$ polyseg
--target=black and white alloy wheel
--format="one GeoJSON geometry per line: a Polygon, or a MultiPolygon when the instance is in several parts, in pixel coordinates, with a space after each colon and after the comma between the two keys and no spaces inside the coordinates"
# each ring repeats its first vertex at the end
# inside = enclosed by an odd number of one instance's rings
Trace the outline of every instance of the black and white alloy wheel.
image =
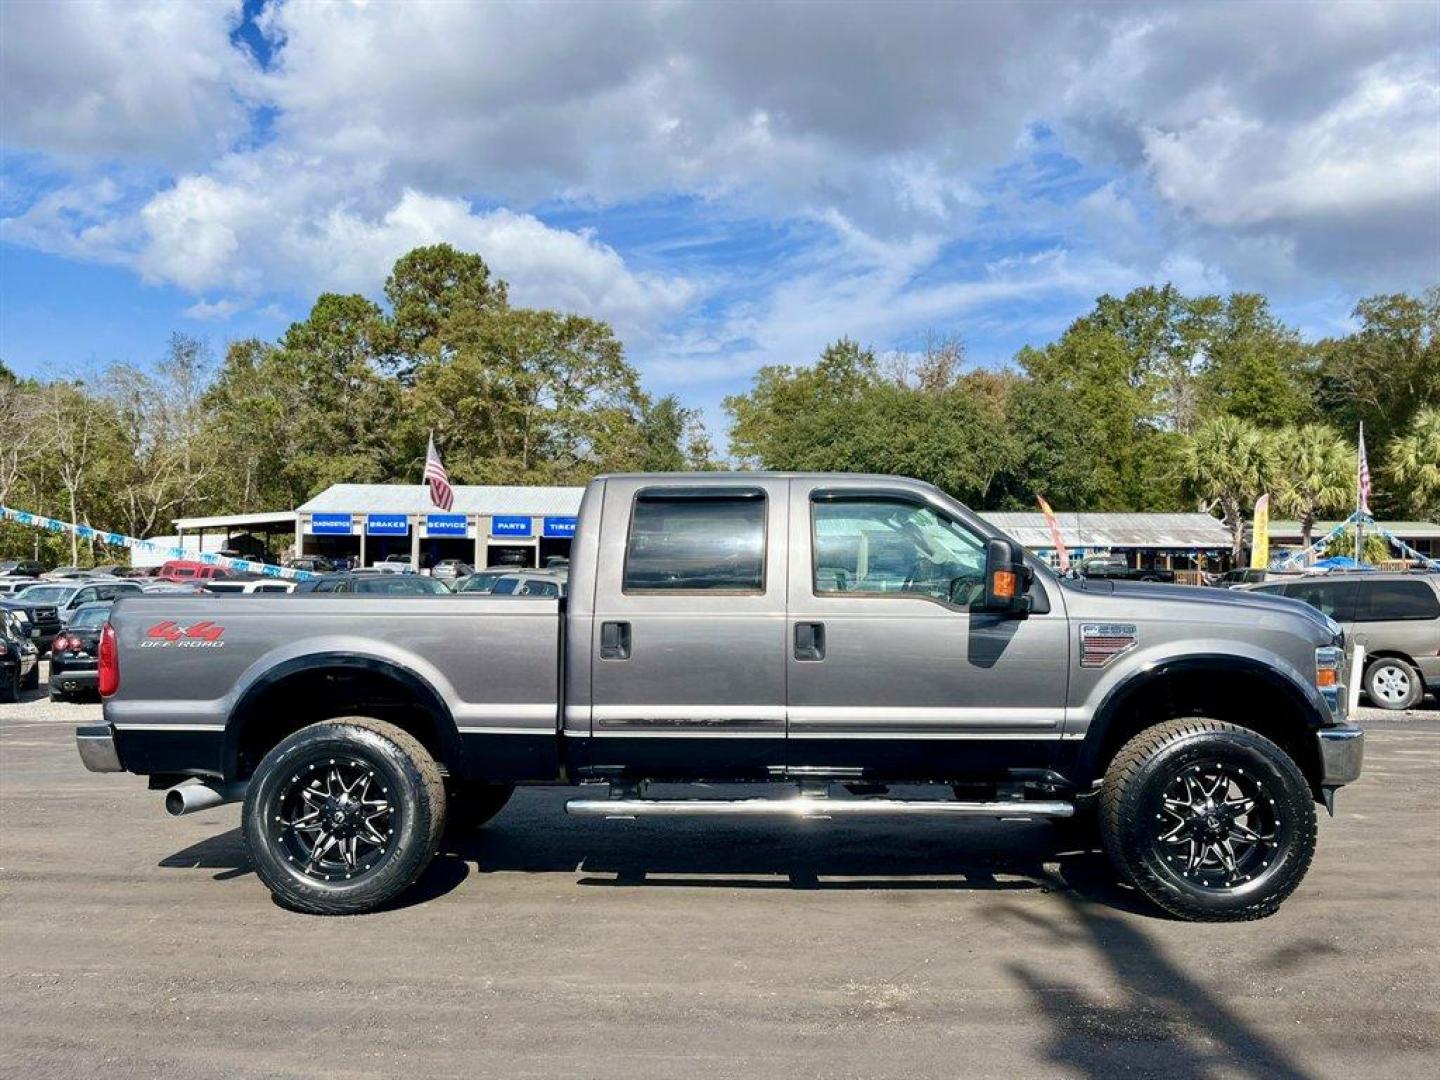
{"type": "Polygon", "coordinates": [[[1099,821],[1104,847],[1117,868],[1150,900],[1176,916],[1190,920],[1227,921],[1261,918],[1274,912],[1303,879],[1315,851],[1316,823],[1313,793],[1296,763],[1279,745],[1252,730],[1204,717],[1165,722],[1139,732],[1120,749],[1105,773],[1099,800],[1099,821]]]}
{"type": "Polygon", "coordinates": [[[317,723],[292,734],[270,751],[258,767],[247,790],[241,819],[245,843],[257,873],[284,907],[319,914],[357,914],[383,905],[412,884],[433,859],[444,825],[446,801],[443,781],[436,761],[414,737],[394,725],[362,717],[349,717],[317,723]]]}
{"type": "Polygon", "coordinates": [[[1173,780],[1162,795],[1161,812],[1156,818],[1159,844],[1165,845],[1164,858],[1184,876],[1207,888],[1232,888],[1255,877],[1268,866],[1270,857],[1277,844],[1279,819],[1274,800],[1269,797],[1253,775],[1247,775],[1243,767],[1203,761],[1188,767],[1173,780]]]}
{"type": "Polygon", "coordinates": [[[317,880],[353,880],[373,871],[388,855],[393,840],[397,814],[389,799],[389,788],[366,761],[354,756],[320,758],[299,769],[279,793],[280,805],[273,821],[276,842],[287,850],[286,861],[317,880]]]}
{"type": "Polygon", "coordinates": [[[1364,685],[1368,697],[1375,706],[1389,710],[1403,710],[1411,708],[1420,700],[1423,690],[1419,673],[1409,664],[1400,658],[1384,657],[1371,663],[1365,672],[1364,685]]]}

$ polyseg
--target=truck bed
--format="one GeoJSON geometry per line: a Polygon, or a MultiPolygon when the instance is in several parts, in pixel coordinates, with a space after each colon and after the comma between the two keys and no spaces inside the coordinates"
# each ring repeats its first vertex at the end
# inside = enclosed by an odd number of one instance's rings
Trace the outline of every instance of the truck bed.
{"type": "Polygon", "coordinates": [[[194,768],[197,761],[209,762],[217,776],[233,776],[245,726],[252,722],[273,723],[301,695],[345,694],[345,688],[307,686],[304,674],[340,663],[360,681],[367,672],[403,672],[416,700],[435,714],[439,744],[462,747],[466,761],[505,765],[509,776],[517,764],[533,779],[552,778],[557,770],[556,740],[559,699],[560,614],[558,601],[469,595],[401,596],[252,594],[227,596],[139,596],[117,601],[110,618],[122,659],[119,692],[105,702],[106,720],[115,725],[118,749],[128,769],[147,772],[194,768]]]}

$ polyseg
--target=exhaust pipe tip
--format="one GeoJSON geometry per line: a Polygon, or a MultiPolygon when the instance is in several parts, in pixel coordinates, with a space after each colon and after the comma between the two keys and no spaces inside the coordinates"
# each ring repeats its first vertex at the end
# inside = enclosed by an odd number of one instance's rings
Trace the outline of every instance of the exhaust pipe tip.
{"type": "Polygon", "coordinates": [[[203,781],[198,781],[177,786],[167,791],[164,800],[166,812],[176,817],[242,800],[247,786],[243,783],[216,785],[203,781]]]}

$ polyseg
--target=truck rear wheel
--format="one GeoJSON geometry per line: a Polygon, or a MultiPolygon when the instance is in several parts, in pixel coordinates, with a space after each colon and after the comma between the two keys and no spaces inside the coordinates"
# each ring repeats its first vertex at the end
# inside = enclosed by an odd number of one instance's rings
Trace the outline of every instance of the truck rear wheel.
{"type": "Polygon", "coordinates": [[[1271,915],[1303,879],[1314,853],[1317,820],[1310,788],[1294,761],[1277,744],[1248,729],[1210,719],[1192,718],[1172,721],[1142,731],[1123,746],[1107,770],[1100,793],[1100,827],[1103,844],[1113,863],[1148,899],[1180,918],[1199,921],[1238,921],[1271,915]]]}
{"type": "Polygon", "coordinates": [[[251,779],[242,810],[242,828],[247,851],[259,877],[282,905],[298,911],[330,915],[358,914],[383,905],[414,883],[433,859],[444,825],[446,804],[443,780],[436,761],[416,738],[394,725],[363,717],[345,717],[314,724],[290,735],[267,754],[251,779]]]}

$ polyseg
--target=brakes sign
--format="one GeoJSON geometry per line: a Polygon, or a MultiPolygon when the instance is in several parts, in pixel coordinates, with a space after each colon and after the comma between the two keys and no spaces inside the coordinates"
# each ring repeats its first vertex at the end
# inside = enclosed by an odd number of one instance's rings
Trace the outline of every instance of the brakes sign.
{"type": "Polygon", "coordinates": [[[146,632],[146,639],[140,644],[140,648],[164,648],[173,646],[179,648],[219,648],[225,645],[221,639],[225,628],[210,621],[202,621],[186,626],[181,626],[173,621],[165,621],[150,627],[146,632]]]}

